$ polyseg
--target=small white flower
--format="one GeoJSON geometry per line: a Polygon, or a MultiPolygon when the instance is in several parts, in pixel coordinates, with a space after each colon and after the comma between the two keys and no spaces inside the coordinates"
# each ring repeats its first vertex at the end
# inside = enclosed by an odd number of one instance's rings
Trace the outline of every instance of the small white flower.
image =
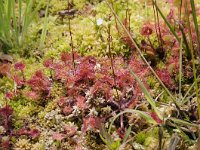
{"type": "Polygon", "coordinates": [[[93,108],[89,110],[89,116],[97,116],[98,114],[98,113],[94,107],[93,108]]]}
{"type": "Polygon", "coordinates": [[[101,69],[101,65],[97,63],[94,68],[95,71],[100,71],[101,69]]]}
{"type": "Polygon", "coordinates": [[[97,20],[97,26],[99,26],[103,24],[103,20],[104,19],[100,18],[98,19],[97,20]]]}

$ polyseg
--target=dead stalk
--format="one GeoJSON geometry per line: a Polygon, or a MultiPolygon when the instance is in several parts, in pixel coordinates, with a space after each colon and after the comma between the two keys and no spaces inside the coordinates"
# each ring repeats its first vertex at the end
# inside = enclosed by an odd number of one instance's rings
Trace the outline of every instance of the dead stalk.
{"type": "MultiPolygon", "coordinates": [[[[73,40],[71,26],[71,20],[69,15],[68,20],[69,24],[68,24],[70,36],[70,44],[72,56],[72,64],[75,72],[75,62],[74,49],[73,40]]],[[[69,0],[68,1],[68,12],[70,9],[70,4],[69,0]]]]}

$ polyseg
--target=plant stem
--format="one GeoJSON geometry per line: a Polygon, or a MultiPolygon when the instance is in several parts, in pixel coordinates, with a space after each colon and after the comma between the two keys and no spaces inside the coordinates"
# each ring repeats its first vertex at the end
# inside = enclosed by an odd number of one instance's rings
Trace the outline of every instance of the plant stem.
{"type": "Polygon", "coordinates": [[[179,99],[183,98],[182,97],[181,89],[182,85],[182,45],[183,41],[181,37],[180,51],[179,62],[179,99]]]}
{"type": "MultiPolygon", "coordinates": [[[[159,37],[161,42],[161,48],[163,46],[163,42],[161,34],[160,23],[159,15],[158,14],[158,10],[156,9],[157,20],[157,24],[159,33],[159,37]]],[[[157,3],[157,1],[155,0],[156,5],[157,3]]]]}
{"type": "Polygon", "coordinates": [[[157,20],[155,7],[153,4],[154,19],[154,22],[155,26],[156,34],[158,41],[159,47],[161,44],[161,38],[160,40],[157,28],[157,20]]]}
{"type": "MultiPolygon", "coordinates": [[[[70,15],[68,18],[69,24],[68,24],[70,36],[70,41],[71,39],[70,43],[72,56],[72,64],[75,72],[75,62],[74,49],[73,40],[71,28],[71,22],[70,15]]],[[[69,0],[68,1],[68,12],[70,9],[70,4],[69,0]]]]}
{"type": "MultiPolygon", "coordinates": [[[[111,51],[111,44],[112,40],[111,31],[111,27],[109,23],[108,28],[108,45],[109,55],[111,63],[111,67],[113,76],[114,84],[117,96],[118,101],[120,101],[119,92],[118,94],[117,86],[116,77],[114,67],[113,57],[111,51]]],[[[120,125],[122,129],[124,128],[123,119],[123,115],[121,115],[120,118],[120,125]]],[[[121,109],[121,104],[120,106],[120,111],[121,109]]]]}
{"type": "Polygon", "coordinates": [[[197,18],[196,14],[196,10],[194,0],[190,0],[190,2],[192,10],[193,21],[194,23],[196,35],[197,36],[198,48],[197,47],[199,55],[200,58],[200,43],[199,30],[197,18]]]}
{"type": "MultiPolygon", "coordinates": [[[[111,33],[110,25],[108,25],[108,48],[109,54],[111,65],[111,66],[113,77],[115,89],[117,86],[116,77],[114,67],[114,63],[112,54],[111,49],[111,43],[112,39],[111,35],[110,31],[111,33]]],[[[116,92],[118,100],[119,100],[119,94],[116,88],[116,92]]]]}

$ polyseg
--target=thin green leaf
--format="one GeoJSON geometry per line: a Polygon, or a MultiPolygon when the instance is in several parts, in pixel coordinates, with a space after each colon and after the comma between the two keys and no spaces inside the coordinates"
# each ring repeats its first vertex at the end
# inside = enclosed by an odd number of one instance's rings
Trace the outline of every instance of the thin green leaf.
{"type": "Polygon", "coordinates": [[[122,143],[125,143],[127,140],[131,132],[131,126],[129,126],[128,130],[127,130],[123,140],[122,143]]]}
{"type": "Polygon", "coordinates": [[[47,32],[48,18],[48,13],[49,5],[50,1],[49,1],[46,8],[45,13],[44,24],[42,32],[40,41],[40,45],[39,48],[42,48],[44,45],[45,40],[47,32]]]}
{"type": "Polygon", "coordinates": [[[167,120],[171,120],[176,123],[183,125],[190,126],[194,127],[199,128],[199,125],[195,124],[182,120],[176,118],[170,117],[168,118],[167,119],[167,120]]]}
{"type": "Polygon", "coordinates": [[[199,34],[198,23],[196,14],[196,10],[194,0],[190,0],[190,2],[192,10],[192,14],[195,27],[196,34],[197,36],[198,44],[199,46],[198,47],[200,48],[200,39],[199,34]]]}
{"type": "Polygon", "coordinates": [[[161,120],[163,119],[159,111],[158,110],[154,101],[150,94],[144,85],[139,78],[133,71],[134,70],[132,70],[129,68],[128,68],[131,74],[136,80],[139,84],[140,88],[141,86],[142,91],[144,94],[147,100],[157,115],[161,120]]]}
{"type": "Polygon", "coordinates": [[[137,110],[129,109],[125,109],[125,110],[121,112],[115,116],[114,117],[110,124],[108,131],[109,135],[110,134],[112,126],[115,120],[121,115],[127,113],[135,113],[139,115],[143,118],[148,122],[153,124],[157,124],[155,120],[149,115],[145,112],[137,110]]]}
{"type": "Polygon", "coordinates": [[[182,96],[181,90],[182,84],[182,45],[183,41],[181,37],[180,51],[179,62],[179,96],[180,100],[182,96]]]}
{"type": "MultiPolygon", "coordinates": [[[[183,41],[185,45],[185,49],[186,55],[189,61],[190,59],[191,61],[191,52],[188,44],[186,35],[184,30],[181,26],[180,29],[182,34],[183,40],[183,41]]],[[[181,44],[181,41],[180,42],[181,44]]]]}

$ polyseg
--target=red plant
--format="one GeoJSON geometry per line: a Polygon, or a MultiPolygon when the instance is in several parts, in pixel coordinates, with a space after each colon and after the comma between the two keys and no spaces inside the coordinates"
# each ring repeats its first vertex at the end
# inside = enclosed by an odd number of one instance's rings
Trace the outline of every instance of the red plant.
{"type": "Polygon", "coordinates": [[[170,22],[168,23],[172,23],[175,19],[175,10],[172,8],[171,7],[169,14],[167,16],[167,20],[170,22]]]}
{"type": "Polygon", "coordinates": [[[60,100],[58,101],[58,105],[62,110],[62,112],[66,115],[70,115],[68,114],[72,113],[73,110],[72,107],[74,103],[74,101],[71,101],[73,100],[66,98],[68,97],[64,97],[60,98],[60,100]]]}
{"type": "Polygon", "coordinates": [[[134,81],[133,77],[130,75],[130,71],[126,69],[120,69],[119,71],[118,69],[116,73],[117,77],[117,83],[121,89],[122,88],[123,88],[133,85],[134,81]]]}
{"type": "Polygon", "coordinates": [[[86,109],[88,106],[87,106],[85,97],[81,96],[79,96],[75,99],[77,100],[76,105],[76,106],[82,110],[86,109]]]}
{"type": "Polygon", "coordinates": [[[5,98],[9,100],[14,98],[14,96],[15,96],[13,92],[6,92],[5,94],[5,98]]]}
{"type": "Polygon", "coordinates": [[[153,32],[153,26],[148,22],[149,23],[145,23],[142,28],[141,31],[141,35],[146,36],[150,36],[153,32]]]}
{"type": "Polygon", "coordinates": [[[117,131],[117,133],[121,139],[124,139],[125,133],[125,129],[123,128],[118,128],[117,131]]]}
{"type": "Polygon", "coordinates": [[[48,97],[50,93],[51,83],[47,77],[45,77],[45,76],[41,70],[38,71],[36,71],[34,75],[33,74],[32,78],[27,81],[27,83],[31,88],[34,91],[38,93],[46,94],[48,97]]]}
{"type": "Polygon", "coordinates": [[[11,118],[13,113],[13,109],[11,108],[12,107],[6,104],[4,107],[0,108],[0,125],[4,127],[7,133],[8,132],[11,130],[12,126],[12,118],[11,118]]]}
{"type": "Polygon", "coordinates": [[[18,130],[17,134],[20,135],[25,135],[29,136],[33,139],[34,139],[40,136],[40,131],[36,129],[27,129],[23,128],[19,130],[18,130]]]}
{"type": "Polygon", "coordinates": [[[52,137],[53,139],[54,140],[61,141],[66,138],[66,135],[62,133],[53,133],[52,137]]]}
{"type": "Polygon", "coordinates": [[[157,71],[157,73],[159,77],[166,86],[171,89],[174,89],[174,85],[170,74],[168,70],[165,68],[166,69],[161,69],[157,71]]]}
{"type": "Polygon", "coordinates": [[[98,117],[90,116],[91,117],[87,117],[83,119],[83,129],[82,127],[83,132],[85,132],[89,130],[92,130],[99,129],[102,121],[103,120],[98,117]]]}
{"type": "Polygon", "coordinates": [[[16,62],[14,66],[16,70],[20,70],[20,71],[24,70],[25,66],[26,65],[22,62],[17,62],[17,64],[16,62]]]}
{"type": "MultiPolygon", "coordinates": [[[[72,53],[62,52],[61,55],[61,59],[65,64],[69,63],[70,64],[72,60],[72,53]]],[[[73,52],[73,55],[75,60],[79,58],[79,56],[77,52],[73,52]]]]}
{"type": "Polygon", "coordinates": [[[53,68],[53,59],[50,58],[50,59],[45,60],[43,63],[44,66],[48,68],[53,68]]]}
{"type": "Polygon", "coordinates": [[[92,86],[90,90],[91,90],[91,94],[95,97],[105,97],[107,101],[108,100],[111,98],[112,86],[109,84],[105,82],[98,80],[100,81],[96,81],[96,83],[92,86]]]}
{"type": "Polygon", "coordinates": [[[96,62],[97,61],[93,58],[91,57],[87,57],[83,59],[77,67],[76,70],[75,77],[75,81],[76,83],[80,81],[86,80],[90,80],[90,81],[94,79],[95,78],[94,69],[96,62]]]}
{"type": "Polygon", "coordinates": [[[64,132],[68,135],[66,136],[71,136],[75,135],[75,134],[77,131],[77,127],[68,125],[65,125],[64,128],[64,132]]]}
{"type": "Polygon", "coordinates": [[[163,122],[157,115],[155,112],[150,113],[151,117],[159,124],[162,124],[163,122]]]}
{"type": "Polygon", "coordinates": [[[20,87],[24,85],[25,83],[24,79],[23,79],[17,75],[15,75],[14,74],[13,79],[18,87],[20,87]]]}
{"type": "Polygon", "coordinates": [[[24,93],[24,95],[31,99],[35,100],[39,99],[39,97],[38,92],[32,91],[28,91],[24,93]]]}
{"type": "Polygon", "coordinates": [[[0,64],[0,78],[4,76],[6,76],[10,75],[11,65],[9,64],[0,64]]]}

